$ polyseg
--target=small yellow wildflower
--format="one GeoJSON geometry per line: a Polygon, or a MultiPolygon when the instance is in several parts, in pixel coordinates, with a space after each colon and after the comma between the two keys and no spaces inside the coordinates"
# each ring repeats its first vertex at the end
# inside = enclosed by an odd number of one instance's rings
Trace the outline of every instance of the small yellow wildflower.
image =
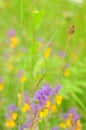
{"type": "Polygon", "coordinates": [[[47,48],[45,52],[44,53],[44,57],[47,58],[49,57],[51,52],[51,48],[47,48]]]}
{"type": "Polygon", "coordinates": [[[53,105],[52,104],[51,109],[53,112],[57,112],[58,110],[56,106],[57,105],[53,105]]]}
{"type": "Polygon", "coordinates": [[[10,48],[14,48],[18,43],[18,38],[16,37],[11,37],[10,40],[11,41],[10,48]]]}
{"type": "Polygon", "coordinates": [[[76,124],[76,129],[74,130],[81,130],[82,128],[80,121],[79,119],[76,124]]]}
{"type": "Polygon", "coordinates": [[[48,115],[49,110],[48,109],[44,109],[44,112],[45,116],[48,115]]]}
{"type": "Polygon", "coordinates": [[[61,128],[66,129],[67,127],[65,123],[60,123],[59,126],[61,128]]]}
{"type": "Polygon", "coordinates": [[[8,63],[10,64],[5,64],[5,66],[3,66],[11,71],[15,68],[14,67],[12,63],[8,63]]]}
{"type": "Polygon", "coordinates": [[[47,107],[45,108],[49,108],[51,104],[50,101],[47,101],[45,106],[47,107]]]}
{"type": "Polygon", "coordinates": [[[70,128],[72,124],[70,123],[72,123],[70,118],[69,117],[66,121],[66,124],[68,128],[70,128]]]}
{"type": "Polygon", "coordinates": [[[7,120],[5,126],[6,124],[6,127],[10,128],[14,128],[16,125],[15,121],[11,120],[13,119],[8,119],[10,120],[7,120]]]}
{"type": "Polygon", "coordinates": [[[45,117],[44,112],[41,111],[39,115],[40,115],[40,118],[44,118],[45,117]]]}
{"type": "Polygon", "coordinates": [[[16,119],[18,115],[17,113],[13,112],[12,115],[12,119],[15,120],[16,120],[16,119]]]}
{"type": "Polygon", "coordinates": [[[25,103],[22,109],[22,111],[23,113],[27,111],[31,110],[31,108],[29,104],[25,103]]]}
{"type": "Polygon", "coordinates": [[[45,110],[41,111],[39,115],[40,115],[40,118],[43,118],[48,115],[48,111],[49,113],[48,109],[43,109],[45,110]]]}
{"type": "Polygon", "coordinates": [[[27,77],[23,76],[20,78],[20,82],[23,83],[27,81],[27,77]]]}
{"type": "Polygon", "coordinates": [[[64,71],[64,75],[65,77],[69,77],[70,73],[70,70],[68,68],[64,71]]]}
{"type": "Polygon", "coordinates": [[[56,101],[57,105],[61,105],[63,97],[59,95],[56,96],[56,101]]]}
{"type": "Polygon", "coordinates": [[[12,71],[14,67],[13,64],[9,64],[9,68],[11,72],[12,71]]]}
{"type": "Polygon", "coordinates": [[[4,86],[2,85],[4,84],[0,84],[0,91],[2,91],[4,86]]]}
{"type": "Polygon", "coordinates": [[[16,37],[11,37],[10,39],[11,43],[17,44],[18,42],[18,38],[16,37]]]}

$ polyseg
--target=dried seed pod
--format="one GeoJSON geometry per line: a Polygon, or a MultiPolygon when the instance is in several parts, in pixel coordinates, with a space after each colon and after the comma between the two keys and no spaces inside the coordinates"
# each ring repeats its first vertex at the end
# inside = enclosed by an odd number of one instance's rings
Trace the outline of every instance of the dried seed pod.
{"type": "Polygon", "coordinates": [[[71,25],[71,27],[69,28],[67,32],[68,32],[68,35],[72,35],[75,31],[75,25],[71,25]]]}

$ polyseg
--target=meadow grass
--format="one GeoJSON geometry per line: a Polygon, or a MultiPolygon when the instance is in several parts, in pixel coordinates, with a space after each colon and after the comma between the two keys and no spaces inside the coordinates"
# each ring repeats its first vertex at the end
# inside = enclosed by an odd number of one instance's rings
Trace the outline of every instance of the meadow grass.
{"type": "MultiPolygon", "coordinates": [[[[27,90],[32,97],[34,92],[40,88],[43,84],[48,83],[52,86],[54,86],[59,83],[62,87],[60,94],[63,96],[64,100],[62,104],[62,108],[65,112],[71,107],[76,107],[81,115],[81,121],[83,126],[83,130],[85,130],[86,126],[86,107],[85,103],[86,99],[85,93],[86,89],[86,50],[85,52],[86,47],[85,43],[86,39],[85,35],[86,33],[86,18],[85,14],[86,10],[86,0],[81,4],[74,3],[67,0],[52,0],[37,0],[39,1],[33,0],[14,0],[16,1],[8,0],[1,0],[0,3],[0,44],[0,129],[3,130],[8,129],[4,127],[5,119],[4,117],[10,104],[14,104],[18,105],[19,99],[22,100],[21,107],[22,107],[24,99],[24,92],[27,90]],[[67,46],[68,32],[67,34],[68,29],[73,23],[75,26],[75,32],[68,43],[68,48],[67,46]],[[66,47],[66,53],[64,52],[66,47]]],[[[58,122],[52,118],[54,117],[50,118],[47,130],[50,129],[52,124],[56,124],[58,122]]],[[[41,124],[40,129],[44,129],[44,120],[41,124]]],[[[21,121],[20,117],[19,119],[20,123],[21,121]]]]}

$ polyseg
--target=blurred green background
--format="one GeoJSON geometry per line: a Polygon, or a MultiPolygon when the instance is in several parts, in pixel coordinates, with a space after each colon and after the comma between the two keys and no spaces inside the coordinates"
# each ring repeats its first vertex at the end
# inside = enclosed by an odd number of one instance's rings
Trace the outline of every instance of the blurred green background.
{"type": "MultiPolygon", "coordinates": [[[[61,95],[62,94],[64,98],[63,109],[66,110],[71,107],[77,107],[80,113],[82,118],[83,130],[85,130],[86,126],[86,42],[86,4],[86,0],[76,2],[76,0],[21,0],[0,0],[0,75],[4,80],[4,89],[0,93],[0,99],[2,103],[2,110],[0,107],[0,117],[2,117],[0,120],[3,118],[3,114],[6,110],[8,105],[11,103],[17,103],[17,99],[16,95],[19,91],[23,92],[25,90],[33,91],[34,88],[38,88],[46,82],[51,84],[51,86],[55,86],[56,82],[62,85],[61,95]],[[16,36],[19,41],[15,48],[10,48],[10,39],[8,33],[10,29],[14,29],[16,32],[16,36]],[[67,31],[72,24],[76,25],[75,26],[75,32],[72,36],[69,42],[69,45],[67,49],[66,54],[64,61],[63,61],[64,53],[68,37],[67,31]],[[27,77],[27,81],[23,83],[18,82],[16,77],[17,73],[23,69],[25,77],[27,77]],[[59,74],[60,73],[59,81],[56,80],[59,74]]],[[[4,129],[1,122],[0,128],[4,129]]]]}

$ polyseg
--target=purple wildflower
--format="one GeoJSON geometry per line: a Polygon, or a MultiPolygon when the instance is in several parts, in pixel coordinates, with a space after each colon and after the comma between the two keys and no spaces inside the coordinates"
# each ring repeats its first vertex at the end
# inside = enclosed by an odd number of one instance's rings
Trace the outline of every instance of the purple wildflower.
{"type": "Polygon", "coordinates": [[[12,118],[11,117],[11,115],[8,111],[8,113],[6,113],[5,117],[8,119],[12,118]]]}
{"type": "Polygon", "coordinates": [[[37,40],[39,42],[43,42],[44,40],[44,38],[40,36],[39,36],[37,40]]]}
{"type": "Polygon", "coordinates": [[[60,51],[58,54],[59,57],[62,58],[64,58],[62,57],[66,54],[65,53],[64,51],[60,51]]]}
{"type": "Polygon", "coordinates": [[[68,113],[73,115],[73,120],[76,121],[80,119],[80,115],[78,114],[77,113],[77,109],[73,108],[72,108],[68,111],[70,112],[68,113]]]}
{"type": "Polygon", "coordinates": [[[5,52],[3,55],[4,60],[5,59],[8,59],[9,57],[8,53],[5,52]]]}
{"type": "Polygon", "coordinates": [[[16,31],[14,29],[10,29],[8,32],[8,36],[10,36],[11,37],[16,35],[16,31]]]}
{"type": "Polygon", "coordinates": [[[77,110],[76,108],[71,108],[69,111],[69,113],[74,114],[72,115],[76,114],[77,110]]]}
{"type": "Polygon", "coordinates": [[[32,121],[28,120],[27,120],[23,126],[25,128],[31,128],[32,124],[32,121]]]}
{"type": "Polygon", "coordinates": [[[21,76],[24,75],[24,70],[19,70],[21,71],[18,71],[17,75],[16,75],[19,80],[21,76]]]}
{"type": "Polygon", "coordinates": [[[71,114],[72,116],[72,122],[71,129],[74,129],[77,121],[80,120],[80,116],[77,112],[77,109],[73,108],[71,108],[68,112],[63,115],[63,119],[65,120],[69,118],[71,114]]]}
{"type": "Polygon", "coordinates": [[[67,63],[64,65],[64,69],[66,69],[70,67],[70,65],[71,64],[67,63]]]}
{"type": "Polygon", "coordinates": [[[32,104],[31,107],[31,109],[34,115],[37,113],[38,109],[38,108],[37,104],[32,104]]]}
{"type": "Polygon", "coordinates": [[[58,128],[57,127],[53,127],[52,130],[58,130],[58,128]]]}
{"type": "Polygon", "coordinates": [[[60,90],[61,88],[61,85],[57,85],[54,89],[55,90],[53,90],[56,95],[60,90]]]}
{"type": "Polygon", "coordinates": [[[36,92],[34,96],[34,100],[37,100],[38,102],[38,107],[40,108],[44,107],[44,106],[46,103],[50,95],[51,96],[53,92],[53,89],[49,87],[51,86],[47,85],[49,84],[45,84],[41,89],[36,92]]]}
{"type": "Polygon", "coordinates": [[[8,111],[11,112],[18,110],[17,109],[17,107],[13,104],[12,103],[9,107],[8,111]]]}
{"type": "Polygon", "coordinates": [[[26,92],[25,90],[24,97],[24,101],[25,103],[29,103],[30,101],[28,94],[27,90],[26,92]]]}
{"type": "Polygon", "coordinates": [[[69,113],[64,113],[63,115],[63,119],[67,119],[69,117],[69,113]]]}
{"type": "Polygon", "coordinates": [[[80,115],[78,114],[77,113],[77,109],[76,108],[72,108],[68,111],[69,112],[64,114],[64,118],[67,119],[71,114],[73,117],[73,121],[79,120],[80,119],[80,115]]]}
{"type": "Polygon", "coordinates": [[[76,114],[73,119],[75,121],[79,120],[80,119],[80,115],[78,114],[76,114]]]}
{"type": "Polygon", "coordinates": [[[18,129],[19,130],[24,130],[24,127],[23,126],[19,126],[18,129]]]}

